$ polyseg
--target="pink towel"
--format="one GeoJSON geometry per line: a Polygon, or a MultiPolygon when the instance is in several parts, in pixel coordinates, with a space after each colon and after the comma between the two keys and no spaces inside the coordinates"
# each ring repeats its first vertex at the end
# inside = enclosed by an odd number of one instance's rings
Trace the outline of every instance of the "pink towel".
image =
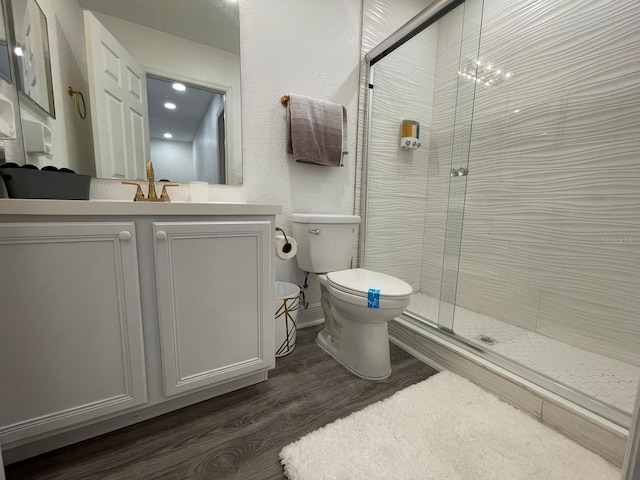
{"type": "Polygon", "coordinates": [[[293,154],[294,159],[298,162],[330,166],[342,166],[343,155],[346,154],[346,110],[342,105],[298,95],[289,95],[290,99],[287,106],[287,152],[293,154]]]}

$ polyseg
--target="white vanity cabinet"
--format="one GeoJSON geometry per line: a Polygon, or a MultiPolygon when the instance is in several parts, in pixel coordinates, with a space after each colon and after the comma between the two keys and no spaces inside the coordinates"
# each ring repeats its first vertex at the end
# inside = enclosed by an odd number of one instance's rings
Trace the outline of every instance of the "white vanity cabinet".
{"type": "Polygon", "coordinates": [[[206,221],[202,222],[154,222],[153,226],[156,279],[162,351],[163,384],[165,395],[169,397],[220,383],[239,376],[251,374],[274,366],[274,344],[271,317],[271,283],[270,274],[272,225],[269,221],[206,221]]]}
{"type": "Polygon", "coordinates": [[[0,254],[2,270],[0,277],[0,439],[6,444],[141,405],[147,401],[135,231],[134,222],[111,223],[37,222],[37,223],[0,223],[0,254]]]}
{"type": "Polygon", "coordinates": [[[128,202],[97,202],[0,199],[0,439],[7,464],[18,460],[132,424],[266,380],[268,369],[275,367],[273,306],[274,259],[273,242],[276,214],[281,212],[281,206],[241,204],[151,204],[128,202]]]}

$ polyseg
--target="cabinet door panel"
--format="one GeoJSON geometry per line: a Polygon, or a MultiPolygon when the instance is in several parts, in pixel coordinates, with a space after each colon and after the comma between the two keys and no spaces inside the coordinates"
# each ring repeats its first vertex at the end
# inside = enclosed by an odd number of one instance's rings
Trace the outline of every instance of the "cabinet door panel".
{"type": "Polygon", "coordinates": [[[0,224],[0,253],[4,273],[0,278],[0,439],[6,443],[109,414],[146,402],[146,395],[135,233],[134,223],[41,223],[37,224],[0,224]]]}
{"type": "Polygon", "coordinates": [[[248,221],[244,222],[208,222],[154,223],[157,288],[161,333],[163,367],[165,395],[170,396],[202,388],[270,368],[273,363],[273,333],[265,313],[271,311],[271,280],[269,240],[271,232],[271,222],[248,221]]]}

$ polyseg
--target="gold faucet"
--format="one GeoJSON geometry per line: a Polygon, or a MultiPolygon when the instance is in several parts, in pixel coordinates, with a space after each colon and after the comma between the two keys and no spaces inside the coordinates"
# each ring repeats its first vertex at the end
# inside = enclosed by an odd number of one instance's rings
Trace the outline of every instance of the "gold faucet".
{"type": "Polygon", "coordinates": [[[150,201],[154,201],[158,199],[157,194],[155,189],[154,172],[153,166],[151,161],[146,162],[146,171],[148,183],[148,192],[147,199],[150,201]]]}
{"type": "Polygon", "coordinates": [[[137,187],[136,192],[134,197],[134,201],[139,202],[171,202],[167,191],[167,187],[178,186],[180,185],[177,183],[168,183],[164,184],[160,197],[158,198],[155,187],[154,172],[153,166],[151,161],[146,162],[146,169],[148,184],[148,194],[146,198],[145,197],[142,189],[139,183],[130,181],[122,181],[123,184],[134,185],[137,187]]]}

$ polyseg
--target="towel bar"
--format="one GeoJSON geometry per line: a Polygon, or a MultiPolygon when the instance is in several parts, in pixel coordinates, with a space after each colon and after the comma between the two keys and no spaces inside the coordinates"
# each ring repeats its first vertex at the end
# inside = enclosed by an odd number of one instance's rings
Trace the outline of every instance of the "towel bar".
{"type": "Polygon", "coordinates": [[[283,95],[281,98],[281,102],[283,106],[287,106],[288,103],[290,99],[290,96],[288,95],[283,95]]]}

